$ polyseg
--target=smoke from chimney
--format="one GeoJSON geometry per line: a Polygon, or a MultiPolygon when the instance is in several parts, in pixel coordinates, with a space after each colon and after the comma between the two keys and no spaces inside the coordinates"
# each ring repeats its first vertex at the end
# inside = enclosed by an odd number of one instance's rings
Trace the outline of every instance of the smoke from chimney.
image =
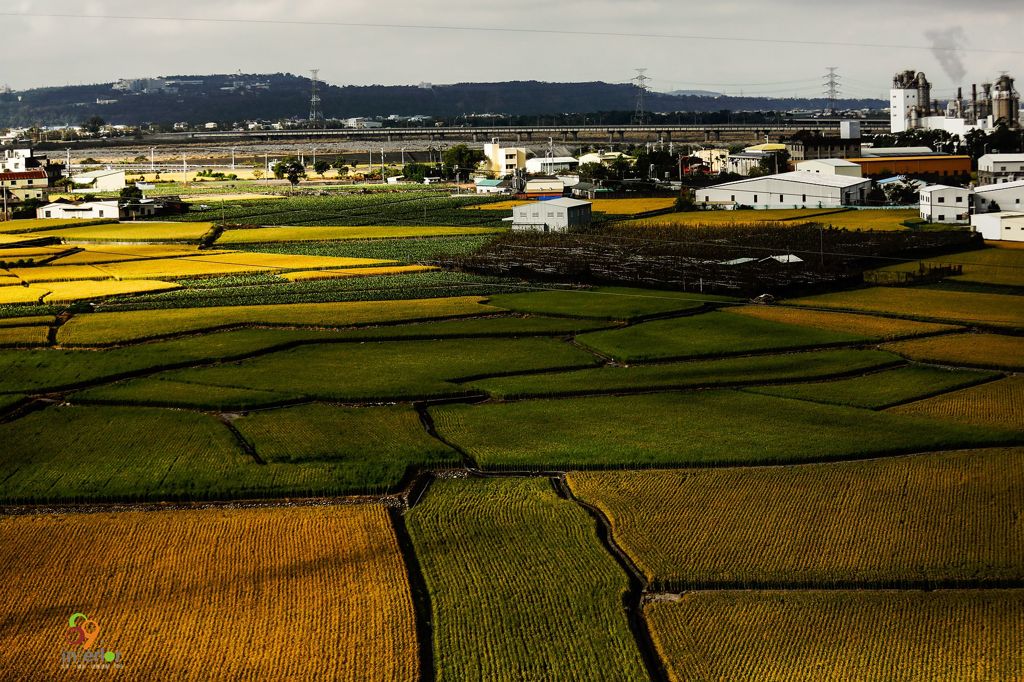
{"type": "Polygon", "coordinates": [[[954,85],[960,83],[967,73],[960,56],[959,49],[966,41],[966,35],[961,27],[952,27],[944,30],[934,30],[926,31],[925,36],[931,43],[931,50],[945,73],[951,80],[954,85]]]}

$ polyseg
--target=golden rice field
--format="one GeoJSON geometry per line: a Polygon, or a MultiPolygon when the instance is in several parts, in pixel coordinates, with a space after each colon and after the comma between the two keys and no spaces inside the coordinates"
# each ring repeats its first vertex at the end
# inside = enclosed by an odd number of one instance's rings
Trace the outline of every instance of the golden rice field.
{"type": "Polygon", "coordinates": [[[1024,578],[1024,534],[1019,532],[1017,517],[1024,485],[1024,447],[946,452],[869,460],[791,466],[569,473],[568,482],[577,496],[599,508],[610,520],[615,539],[655,587],[673,590],[743,587],[881,585],[938,584],[944,581],[1017,580],[1024,578]]]}
{"type": "Polygon", "coordinates": [[[161,245],[139,244],[103,244],[86,246],[81,250],[59,258],[54,261],[55,265],[89,264],[155,258],[173,258],[187,256],[208,256],[232,253],[226,250],[199,250],[196,246],[167,244],[161,245]]]}
{"type": "Polygon", "coordinates": [[[368,301],[333,303],[310,303],[213,307],[193,309],[176,309],[94,313],[75,316],[58,330],[58,342],[62,344],[91,346],[127,342],[143,339],[226,327],[267,325],[313,327],[346,327],[379,323],[448,318],[496,313],[502,309],[483,304],[483,296],[385,301],[368,301]]]}
{"type": "Polygon", "coordinates": [[[302,281],[345,278],[407,274],[437,270],[436,266],[408,265],[402,266],[366,267],[333,270],[299,271],[282,273],[281,277],[290,281],[302,281]]]}
{"type": "Polygon", "coordinates": [[[68,253],[71,249],[65,246],[43,246],[41,247],[34,247],[12,248],[0,249],[0,261],[9,262],[13,262],[21,260],[31,260],[35,261],[56,256],[62,253],[68,253]]]}
{"type": "Polygon", "coordinates": [[[20,278],[12,274],[9,274],[5,272],[0,272],[0,287],[9,286],[19,286],[24,283],[20,278]]]}
{"type": "Polygon", "coordinates": [[[43,296],[49,293],[50,289],[39,285],[26,286],[6,286],[0,287],[0,305],[35,304],[39,303],[43,296]]]}
{"type": "Polygon", "coordinates": [[[288,270],[342,268],[391,263],[396,261],[364,258],[304,255],[249,252],[232,252],[221,255],[203,255],[188,259],[193,261],[274,269],[288,270]]]}
{"type": "Polygon", "coordinates": [[[501,232],[501,228],[415,226],[360,226],[356,227],[336,226],[311,226],[309,227],[274,227],[231,229],[224,232],[217,241],[218,245],[277,242],[356,240],[477,235],[501,232]]]}
{"type": "Polygon", "coordinates": [[[252,265],[232,264],[204,261],[190,257],[180,258],[148,259],[100,263],[95,266],[108,277],[119,280],[142,279],[167,279],[201,277],[264,272],[267,268],[252,265]]]}
{"type": "Polygon", "coordinates": [[[976,425],[1024,431],[1024,376],[1012,376],[1000,380],[944,394],[931,398],[891,408],[887,411],[903,415],[925,417],[976,425]]]}
{"type": "Polygon", "coordinates": [[[811,327],[887,340],[957,329],[956,326],[866,315],[824,311],[778,306],[750,305],[745,306],[726,308],[727,312],[769,321],[811,327]]]}
{"type": "Polygon", "coordinates": [[[1015,328],[1024,328],[1024,307],[1017,296],[985,293],[971,293],[930,289],[883,287],[874,287],[865,289],[832,293],[812,297],[792,299],[786,302],[794,305],[888,314],[913,318],[962,323],[976,323],[991,326],[1015,328]]]}
{"type": "Polygon", "coordinates": [[[42,285],[50,291],[42,300],[43,304],[56,303],[66,303],[120,295],[146,293],[152,293],[176,289],[180,286],[172,282],[153,280],[140,279],[123,281],[113,280],[103,280],[99,281],[89,280],[73,282],[53,282],[42,285]]]}
{"type": "Polygon", "coordinates": [[[919,219],[919,212],[915,209],[893,209],[859,210],[855,209],[812,219],[813,221],[828,226],[853,230],[896,231],[909,229],[901,223],[907,220],[919,219]]]}
{"type": "Polygon", "coordinates": [[[0,327],[0,346],[10,347],[13,346],[30,346],[47,345],[48,339],[49,327],[38,325],[20,327],[8,326],[0,327]]]}
{"type": "Polygon", "coordinates": [[[727,680],[731,682],[845,682],[854,680],[999,682],[1024,679],[1024,627],[1024,593],[1012,590],[916,591],[731,591],[693,592],[649,604],[645,609],[655,646],[665,663],[669,679],[678,682],[697,680],[727,680]]]}
{"type": "Polygon", "coordinates": [[[118,221],[111,219],[69,219],[38,218],[34,219],[22,219],[4,222],[0,222],[0,232],[11,233],[68,227],[108,224],[113,224],[118,221]]]}
{"type": "Polygon", "coordinates": [[[341,268],[391,263],[395,261],[359,258],[231,252],[208,255],[204,252],[199,255],[189,255],[166,258],[151,258],[100,263],[90,266],[44,266],[24,270],[38,281],[53,278],[48,274],[52,269],[60,272],[65,268],[93,268],[103,276],[120,280],[137,279],[169,279],[290,270],[341,268]]]}
{"type": "Polygon", "coordinates": [[[965,281],[996,285],[1015,286],[1024,286],[1024,250],[1009,248],[987,248],[955,254],[939,256],[921,261],[914,261],[881,268],[882,272],[917,272],[923,263],[928,266],[939,265],[962,265],[963,274],[949,278],[958,281],[965,281]]]}
{"type": "Polygon", "coordinates": [[[351,505],[346,506],[255,509],[217,509],[0,517],[0,588],[5,606],[4,626],[0,631],[0,666],[7,681],[65,678],[69,673],[61,667],[69,616],[81,612],[98,626],[103,649],[122,653],[121,669],[88,673],[125,680],[204,680],[273,678],[402,681],[416,679],[418,666],[413,604],[396,538],[383,506],[351,505]]]}
{"type": "Polygon", "coordinates": [[[42,266],[19,268],[10,268],[9,272],[28,283],[52,282],[61,282],[94,279],[110,279],[111,275],[102,271],[91,265],[47,265],[42,266]]]}
{"type": "Polygon", "coordinates": [[[30,326],[39,325],[46,326],[54,323],[55,317],[51,315],[39,315],[35,316],[28,316],[4,318],[0,318],[0,328],[12,326],[30,326]]]}
{"type": "Polygon", "coordinates": [[[713,226],[739,224],[747,225],[752,224],[780,227],[787,227],[791,225],[780,221],[800,221],[811,216],[820,216],[827,213],[836,213],[843,209],[789,209],[755,210],[746,209],[742,210],[708,210],[679,212],[644,218],[629,224],[639,226],[651,225],[656,226],[713,226]]]}
{"type": "Polygon", "coordinates": [[[208,222],[138,222],[130,223],[109,224],[41,231],[32,236],[59,237],[65,242],[116,241],[137,241],[144,242],[155,241],[188,242],[197,241],[212,229],[213,224],[208,222]]]}
{"type": "Polygon", "coordinates": [[[909,340],[886,344],[882,348],[913,360],[943,364],[1018,370],[1024,370],[1024,337],[981,333],[979,334],[956,334],[923,339],[909,340]]]}

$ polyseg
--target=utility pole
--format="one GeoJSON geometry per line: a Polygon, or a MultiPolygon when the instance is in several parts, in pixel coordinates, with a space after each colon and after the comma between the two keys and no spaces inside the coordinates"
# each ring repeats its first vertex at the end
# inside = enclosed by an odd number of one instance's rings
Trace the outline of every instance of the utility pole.
{"type": "Polygon", "coordinates": [[[636,107],[632,122],[636,125],[642,125],[646,123],[646,116],[644,102],[644,96],[647,89],[647,82],[651,79],[645,75],[647,68],[638,68],[634,70],[638,73],[632,80],[636,85],[636,107]]]}
{"type": "Polygon", "coordinates": [[[264,176],[266,179],[266,184],[269,185],[270,181],[269,176],[270,172],[269,165],[269,155],[265,151],[264,158],[264,176]]]}
{"type": "Polygon", "coordinates": [[[318,75],[319,69],[311,69],[311,95],[310,102],[309,123],[312,128],[322,127],[324,119],[321,109],[321,99],[318,93],[318,75]]]}
{"type": "Polygon", "coordinates": [[[186,155],[183,151],[182,157],[183,167],[183,184],[187,187],[187,164],[186,155]]]}
{"type": "Polygon", "coordinates": [[[235,158],[235,154],[236,148],[232,147],[230,151],[231,151],[231,169],[233,172],[236,168],[235,158]]]}
{"type": "Polygon", "coordinates": [[[823,77],[824,83],[824,94],[828,100],[827,111],[828,115],[835,115],[837,98],[840,93],[840,77],[837,73],[838,67],[827,67],[828,73],[823,77]]]}
{"type": "Polygon", "coordinates": [[[150,171],[155,173],[155,147],[151,146],[150,151],[150,171]]]}

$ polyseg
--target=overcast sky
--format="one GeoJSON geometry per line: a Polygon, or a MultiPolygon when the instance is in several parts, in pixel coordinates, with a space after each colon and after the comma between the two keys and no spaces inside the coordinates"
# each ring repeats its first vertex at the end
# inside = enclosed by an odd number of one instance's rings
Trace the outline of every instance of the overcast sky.
{"type": "Polygon", "coordinates": [[[0,71],[0,82],[18,90],[38,86],[106,82],[125,77],[236,72],[288,72],[302,74],[317,66],[322,79],[333,84],[402,84],[516,80],[625,82],[635,75],[633,68],[646,67],[653,90],[704,89],[735,94],[806,97],[819,95],[826,66],[838,66],[844,96],[886,96],[894,71],[912,68],[926,72],[940,98],[948,97],[957,84],[951,77],[963,72],[963,85],[992,79],[1002,70],[1024,80],[1024,48],[1020,41],[1024,4],[1019,0],[869,0],[841,4],[816,0],[718,0],[709,3],[674,0],[520,0],[510,3],[463,0],[181,0],[169,4],[119,0],[0,0],[0,12],[68,14],[81,18],[0,16],[5,54],[16,67],[0,71]],[[329,25],[324,22],[387,24],[777,39],[828,43],[808,45],[722,40],[585,35],[329,25]],[[217,23],[114,19],[111,15],[223,19],[217,23]],[[257,24],[233,21],[237,19],[307,21],[315,25],[257,24]],[[941,52],[946,68],[928,45],[958,45],[965,50],[941,52]],[[918,46],[914,47],[870,47],[838,43],[918,46]]]}

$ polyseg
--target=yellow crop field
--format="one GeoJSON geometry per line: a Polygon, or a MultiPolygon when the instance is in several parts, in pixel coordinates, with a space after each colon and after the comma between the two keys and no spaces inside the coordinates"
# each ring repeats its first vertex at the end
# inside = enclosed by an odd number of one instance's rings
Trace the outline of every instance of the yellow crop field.
{"type": "Polygon", "coordinates": [[[43,296],[49,293],[50,289],[44,286],[36,285],[27,287],[21,286],[6,286],[0,287],[0,305],[31,304],[35,304],[39,303],[43,296]]]}
{"type": "Polygon", "coordinates": [[[376,276],[399,275],[437,270],[438,268],[433,266],[411,265],[403,266],[367,267],[333,270],[305,271],[286,272],[280,276],[290,281],[299,281],[376,276]]]}
{"type": "Polygon", "coordinates": [[[854,210],[818,217],[811,220],[823,225],[854,230],[885,231],[896,231],[909,229],[901,223],[907,220],[919,219],[919,212],[915,209],[879,209],[875,210],[854,210]]]}
{"type": "Polygon", "coordinates": [[[891,408],[887,411],[898,414],[933,418],[963,423],[1024,431],[1024,376],[1012,376],[1000,380],[944,394],[931,398],[891,408]]]}
{"type": "Polygon", "coordinates": [[[29,283],[48,282],[62,282],[92,279],[108,279],[112,276],[91,265],[46,265],[44,266],[17,268],[10,268],[10,272],[24,281],[29,283]]]}
{"type": "Polygon", "coordinates": [[[0,274],[0,287],[9,286],[19,286],[24,283],[22,279],[14,275],[10,274],[0,274]]]}
{"type": "Polygon", "coordinates": [[[922,264],[926,266],[958,265],[962,266],[963,274],[950,277],[954,280],[976,282],[987,284],[1013,286],[1024,286],[1024,250],[1008,248],[988,248],[940,256],[919,261],[914,261],[881,268],[881,272],[917,272],[922,264]]]}
{"type": "Polygon", "coordinates": [[[7,262],[15,262],[21,260],[38,260],[47,258],[70,252],[70,247],[60,246],[46,246],[42,247],[32,247],[0,249],[0,261],[7,262]]]}
{"type": "Polygon", "coordinates": [[[143,279],[139,280],[118,281],[112,280],[94,281],[90,280],[71,282],[52,282],[45,285],[50,291],[43,299],[43,304],[56,303],[65,303],[126,294],[151,293],[179,288],[179,285],[169,282],[143,279]]]}
{"type": "Polygon", "coordinates": [[[226,254],[232,252],[227,250],[200,250],[196,247],[191,245],[183,245],[161,244],[157,245],[145,244],[104,244],[87,246],[80,250],[54,260],[55,265],[76,264],[87,264],[146,259],[151,258],[171,258],[187,256],[212,255],[226,254]]]}
{"type": "Polygon", "coordinates": [[[11,346],[31,346],[46,345],[48,342],[49,327],[39,325],[18,327],[10,326],[0,326],[0,346],[10,347],[11,346]]]}
{"type": "Polygon", "coordinates": [[[981,333],[983,334],[958,334],[886,344],[882,348],[914,360],[943,364],[997,368],[1001,369],[1024,370],[1024,337],[981,333]]]}
{"type": "Polygon", "coordinates": [[[826,213],[835,214],[842,209],[774,209],[772,210],[718,210],[678,212],[640,219],[629,223],[634,226],[710,226],[740,224],[768,224],[775,227],[788,227],[816,215],[823,220],[826,213]],[[787,223],[781,221],[792,221],[787,223]]]}
{"type": "Polygon", "coordinates": [[[0,328],[15,326],[38,326],[36,325],[47,326],[55,323],[55,317],[50,315],[41,315],[39,316],[29,316],[5,318],[0,318],[0,328]]]}
{"type": "Polygon", "coordinates": [[[484,297],[466,296],[431,299],[329,303],[310,303],[131,311],[77,315],[59,329],[58,337],[59,343],[73,345],[101,345],[225,327],[270,325],[337,328],[387,322],[397,322],[492,314],[503,311],[499,308],[483,304],[484,297]]]}
{"type": "Polygon", "coordinates": [[[1009,295],[911,288],[876,287],[865,289],[840,292],[790,300],[792,304],[812,307],[841,309],[944,321],[976,323],[1001,327],[1024,328],[1024,307],[1017,296],[1009,295]]]}
{"type": "Polygon", "coordinates": [[[397,261],[363,258],[301,255],[249,252],[234,252],[226,255],[204,255],[188,259],[194,261],[279,270],[343,268],[394,263],[397,261]]]}
{"type": "Polygon", "coordinates": [[[189,242],[200,240],[213,227],[212,223],[202,222],[137,222],[129,223],[110,224],[45,231],[33,235],[58,237],[66,242],[111,241],[143,242],[154,241],[189,242]]]}
{"type": "Polygon", "coordinates": [[[224,275],[263,272],[269,268],[252,265],[217,263],[191,257],[179,258],[146,259],[100,263],[94,266],[108,276],[119,280],[140,279],[166,279],[217,276],[224,275]]]}
{"type": "Polygon", "coordinates": [[[672,682],[696,680],[728,680],[732,682],[835,682],[857,680],[945,681],[960,680],[995,682],[1024,679],[1024,667],[1020,653],[1024,644],[1024,596],[1019,589],[950,591],[854,590],[718,591],[690,593],[649,604],[645,609],[654,642],[672,682]]]}
{"type": "MultiPolygon", "coordinates": [[[[58,228],[117,223],[115,219],[40,219],[23,219],[4,222],[0,222],[0,232],[16,232],[42,230],[52,228],[58,228]]],[[[55,197],[51,196],[51,200],[55,197]]]]}
{"type": "Polygon", "coordinates": [[[7,681],[65,678],[70,672],[62,669],[63,651],[82,652],[67,641],[69,617],[80,612],[99,630],[93,650],[111,651],[120,669],[89,672],[123,680],[231,680],[264,678],[269,670],[276,679],[309,679],[403,681],[417,678],[418,664],[413,605],[397,540],[382,505],[131,512],[0,517],[0,588],[5,606],[5,626],[0,632],[0,666],[7,681]]]}
{"type": "Polygon", "coordinates": [[[357,240],[476,235],[502,232],[500,228],[415,226],[313,226],[309,227],[274,227],[234,229],[225,231],[217,241],[218,245],[271,242],[357,240]]]}
{"type": "Polygon", "coordinates": [[[786,466],[570,473],[567,480],[577,496],[600,509],[609,518],[615,539],[657,589],[679,590],[773,584],[810,584],[835,587],[855,583],[887,584],[1019,579],[1024,558],[1024,536],[1016,530],[1021,488],[1024,484],[1024,447],[957,451],[857,461],[786,466]]]}
{"type": "Polygon", "coordinates": [[[878,317],[867,315],[823,311],[779,306],[751,305],[724,309],[729,313],[738,314],[765,320],[872,337],[886,340],[957,329],[956,326],[891,318],[878,317]]]}

